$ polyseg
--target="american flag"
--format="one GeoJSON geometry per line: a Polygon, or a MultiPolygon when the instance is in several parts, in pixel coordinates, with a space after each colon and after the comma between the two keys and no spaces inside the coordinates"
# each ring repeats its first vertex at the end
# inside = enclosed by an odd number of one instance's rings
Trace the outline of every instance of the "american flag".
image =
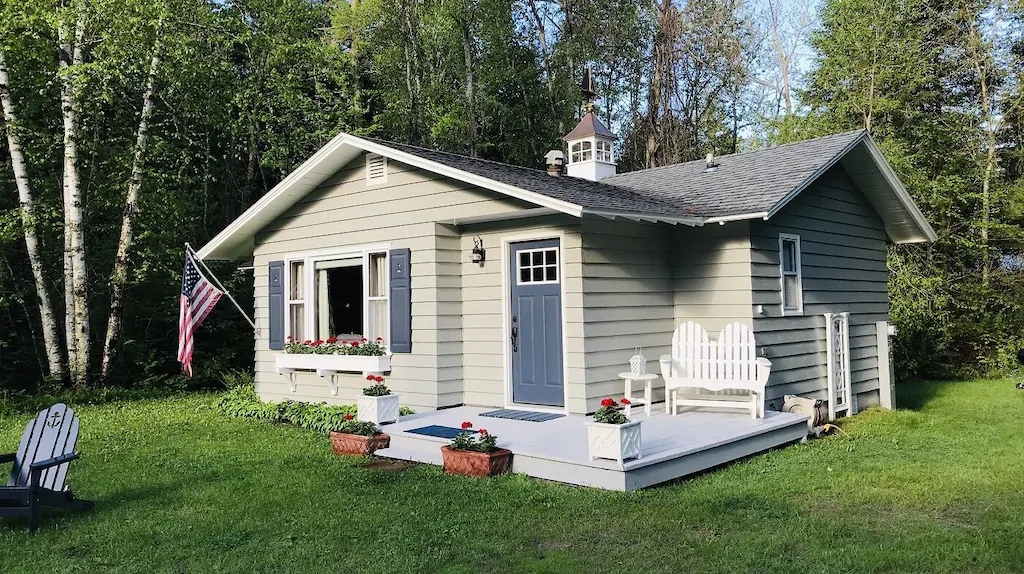
{"type": "Polygon", "coordinates": [[[192,377],[192,356],[194,348],[194,334],[203,321],[213,308],[223,293],[218,289],[201,273],[191,252],[186,251],[180,302],[178,359],[188,376],[192,377]]]}

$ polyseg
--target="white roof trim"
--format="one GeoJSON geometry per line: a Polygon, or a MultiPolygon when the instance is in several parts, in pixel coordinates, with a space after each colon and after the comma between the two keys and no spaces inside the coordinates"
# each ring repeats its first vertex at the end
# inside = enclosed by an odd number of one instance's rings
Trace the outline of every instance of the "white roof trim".
{"type": "Polygon", "coordinates": [[[754,213],[735,215],[712,217],[705,220],[706,224],[720,223],[721,224],[732,221],[748,220],[753,219],[766,219],[769,217],[768,212],[757,212],[754,213]]]}
{"type": "Polygon", "coordinates": [[[403,163],[547,208],[581,218],[583,210],[581,206],[552,198],[447,166],[345,133],[340,133],[314,154],[200,249],[197,254],[200,259],[215,258],[230,258],[251,242],[253,237],[267,224],[353,159],[341,153],[347,145],[365,151],[379,154],[403,163]],[[276,206],[276,212],[266,213],[276,206]]]}
{"type": "Polygon", "coordinates": [[[697,216],[682,216],[678,217],[658,215],[638,212],[627,212],[608,210],[599,210],[587,208],[583,210],[583,215],[590,216],[597,216],[609,219],[621,218],[639,222],[679,224],[694,226],[702,226],[705,222],[704,218],[697,216]]]}
{"type": "Polygon", "coordinates": [[[897,198],[927,238],[928,242],[935,242],[938,238],[937,234],[918,207],[902,183],[893,171],[891,166],[869,134],[864,140],[866,147],[882,174],[893,190],[897,198]]]}
{"type": "Polygon", "coordinates": [[[865,132],[860,137],[856,138],[839,153],[781,199],[767,212],[707,218],[704,223],[724,223],[730,221],[758,219],[768,219],[776,214],[829,169],[837,164],[860,144],[864,145],[874,163],[900,204],[920,231],[923,239],[897,241],[901,243],[932,242],[937,241],[937,234],[915,203],[870,135],[865,132]]]}

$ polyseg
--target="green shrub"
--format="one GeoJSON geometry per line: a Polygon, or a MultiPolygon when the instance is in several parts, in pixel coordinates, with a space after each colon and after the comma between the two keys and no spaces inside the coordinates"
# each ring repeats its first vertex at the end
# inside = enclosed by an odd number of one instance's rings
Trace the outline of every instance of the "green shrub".
{"type": "MultiPolygon", "coordinates": [[[[258,396],[251,375],[241,376],[237,372],[224,374],[224,384],[230,388],[220,396],[215,406],[223,413],[233,417],[248,418],[292,425],[326,434],[331,431],[341,429],[346,423],[346,415],[355,416],[357,412],[357,405],[329,405],[325,403],[311,403],[287,400],[279,403],[264,402],[258,396]]],[[[406,416],[415,413],[407,407],[401,407],[400,414],[406,416]]]]}

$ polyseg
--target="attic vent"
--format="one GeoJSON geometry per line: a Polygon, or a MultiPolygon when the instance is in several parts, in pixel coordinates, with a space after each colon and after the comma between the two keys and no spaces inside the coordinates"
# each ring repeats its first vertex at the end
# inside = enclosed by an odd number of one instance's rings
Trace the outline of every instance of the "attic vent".
{"type": "Polygon", "coordinates": [[[385,183],[387,180],[387,157],[374,153],[368,153],[366,156],[366,184],[371,185],[385,183]]]}

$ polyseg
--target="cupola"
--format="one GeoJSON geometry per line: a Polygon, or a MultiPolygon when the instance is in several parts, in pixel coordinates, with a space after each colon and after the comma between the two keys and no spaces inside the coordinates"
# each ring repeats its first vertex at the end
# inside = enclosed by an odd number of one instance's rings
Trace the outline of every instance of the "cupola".
{"type": "MultiPolygon", "coordinates": [[[[617,170],[612,146],[617,137],[598,118],[592,111],[593,103],[587,103],[587,112],[575,128],[562,138],[568,145],[567,175],[597,181],[615,174],[617,170]]],[[[588,97],[593,97],[593,83],[589,67],[581,86],[583,93],[588,97]]]]}

